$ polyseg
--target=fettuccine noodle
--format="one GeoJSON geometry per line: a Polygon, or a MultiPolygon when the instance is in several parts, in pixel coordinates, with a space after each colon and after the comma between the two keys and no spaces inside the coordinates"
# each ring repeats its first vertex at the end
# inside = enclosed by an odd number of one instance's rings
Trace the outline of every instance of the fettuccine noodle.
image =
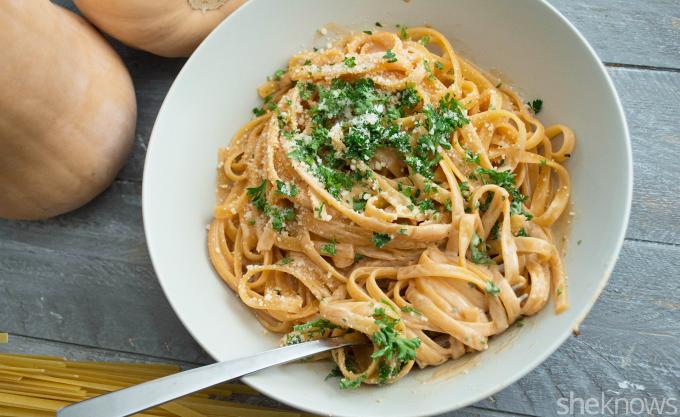
{"type": "Polygon", "coordinates": [[[520,318],[538,313],[553,298],[557,314],[568,307],[565,272],[550,228],[569,205],[570,177],[562,163],[569,158],[575,143],[574,133],[565,125],[542,126],[531,110],[512,89],[456,54],[448,40],[434,29],[420,27],[394,33],[381,31],[347,35],[328,48],[293,55],[286,71],[280,71],[259,89],[266,107],[253,110],[259,115],[237,131],[228,147],[219,151],[218,202],[209,230],[208,245],[211,261],[222,279],[254,313],[263,326],[272,332],[287,333],[287,343],[355,331],[367,335],[372,345],[337,350],[332,354],[345,387],[396,381],[410,371],[414,363],[422,367],[438,365],[469,352],[486,350],[489,337],[501,333],[520,318]]]}

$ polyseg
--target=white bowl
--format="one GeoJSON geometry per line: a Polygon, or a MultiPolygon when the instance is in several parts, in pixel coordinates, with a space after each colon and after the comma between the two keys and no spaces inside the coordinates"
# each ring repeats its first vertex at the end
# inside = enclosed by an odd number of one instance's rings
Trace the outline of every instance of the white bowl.
{"type": "Polygon", "coordinates": [[[296,364],[274,368],[245,377],[244,381],[263,393],[292,406],[320,414],[339,416],[382,416],[399,417],[432,415],[468,405],[492,394],[522,377],[548,357],[583,319],[602,290],[615,263],[625,232],[632,194],[632,164],[629,138],[623,111],[608,74],[589,45],[569,22],[544,1],[464,0],[341,0],[252,0],[223,22],[200,46],[177,77],[160,110],[148,147],[143,186],[143,213],[148,246],[158,278],[174,310],[192,335],[217,360],[225,360],[276,347],[279,337],[265,333],[256,320],[212,270],[206,251],[206,224],[211,220],[214,203],[217,149],[226,145],[235,131],[251,117],[251,108],[259,103],[254,89],[270,74],[285,65],[290,56],[318,39],[316,30],[331,23],[369,30],[377,20],[392,30],[396,22],[411,26],[430,24],[451,39],[455,49],[485,69],[499,69],[507,82],[519,88],[527,99],[541,97],[545,102],[540,118],[545,124],[560,122],[572,127],[577,135],[577,147],[569,165],[573,181],[574,222],[566,260],[571,308],[558,317],[550,306],[528,320],[523,328],[514,328],[493,340],[488,351],[450,364],[415,372],[392,386],[364,387],[354,392],[340,391],[336,381],[323,381],[332,365],[326,363],[296,364]]]}

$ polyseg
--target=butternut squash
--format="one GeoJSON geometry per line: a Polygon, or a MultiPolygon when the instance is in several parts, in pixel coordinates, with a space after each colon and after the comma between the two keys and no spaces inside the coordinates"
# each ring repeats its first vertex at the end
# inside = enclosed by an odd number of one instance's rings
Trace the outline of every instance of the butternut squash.
{"type": "Polygon", "coordinates": [[[247,0],[75,0],[76,7],[99,29],[129,46],[167,57],[188,57],[205,37],[225,18],[247,0]]]}
{"type": "Polygon", "coordinates": [[[0,63],[0,203],[0,217],[15,219],[41,219],[61,214],[81,206],[105,189],[111,183],[130,151],[136,122],[136,99],[130,75],[118,55],[93,27],[77,15],[46,0],[1,0],[0,5],[0,44],[3,48],[0,63]]]}

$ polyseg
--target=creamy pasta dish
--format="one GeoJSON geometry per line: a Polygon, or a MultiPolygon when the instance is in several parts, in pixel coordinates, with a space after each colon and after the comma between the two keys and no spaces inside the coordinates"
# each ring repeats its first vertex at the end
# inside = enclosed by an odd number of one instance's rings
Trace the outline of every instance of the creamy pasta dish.
{"type": "Polygon", "coordinates": [[[367,344],[332,351],[341,388],[393,383],[417,367],[435,366],[470,352],[487,350],[489,338],[543,309],[551,299],[557,314],[568,307],[565,272],[552,227],[569,204],[570,178],[562,163],[570,157],[576,137],[565,125],[543,126],[535,117],[542,105],[540,99],[525,103],[512,88],[455,53],[448,39],[432,28],[399,28],[396,33],[379,30],[353,33],[324,48],[301,52],[291,58],[286,69],[278,71],[257,90],[265,102],[219,154],[218,201],[208,235],[209,256],[217,272],[267,330],[280,333],[287,344],[353,332],[365,334],[367,344]]]}

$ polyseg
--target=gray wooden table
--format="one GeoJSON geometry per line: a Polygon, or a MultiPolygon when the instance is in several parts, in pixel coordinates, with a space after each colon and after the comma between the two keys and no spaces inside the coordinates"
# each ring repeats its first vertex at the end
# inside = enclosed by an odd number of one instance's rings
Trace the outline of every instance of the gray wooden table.
{"type": "MultiPolygon", "coordinates": [[[[635,186],[632,216],[621,255],[609,284],[580,328],[581,335],[571,338],[543,364],[516,383],[488,399],[446,416],[560,415],[559,398],[622,398],[635,405],[628,413],[635,414],[640,403],[634,401],[670,400],[680,415],[680,0],[551,0],[554,5],[583,32],[607,66],[625,106],[633,141],[635,186]]],[[[212,362],[186,331],[169,306],[154,275],[147,252],[142,225],[140,196],[143,163],[149,134],[161,102],[185,60],[160,58],[115,44],[131,72],[136,87],[139,113],[134,152],[112,186],[93,202],[74,212],[51,220],[36,222],[0,221],[0,330],[11,333],[11,344],[0,347],[1,351],[63,355],[74,359],[163,361],[192,366],[212,362]]],[[[70,0],[59,0],[63,4],[73,9],[70,0]]]]}

